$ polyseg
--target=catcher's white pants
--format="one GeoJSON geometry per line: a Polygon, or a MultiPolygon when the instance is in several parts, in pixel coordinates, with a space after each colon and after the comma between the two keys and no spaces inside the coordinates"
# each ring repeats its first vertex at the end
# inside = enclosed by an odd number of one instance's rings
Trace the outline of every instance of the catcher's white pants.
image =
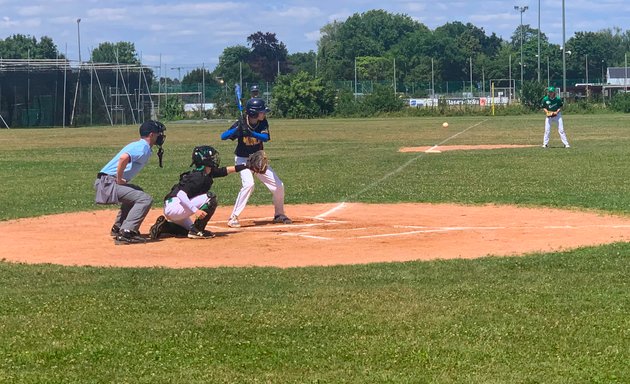
{"type": "MultiPolygon", "coordinates": [[[[192,211],[184,207],[180,202],[179,198],[173,197],[165,202],[164,215],[168,221],[175,223],[187,229],[191,228],[193,224],[191,217],[194,213],[192,211]]],[[[208,195],[204,193],[204,194],[196,196],[189,201],[198,209],[209,201],[208,195]]]]}
{"type": "Polygon", "coordinates": [[[558,132],[560,136],[562,142],[565,146],[569,146],[569,144],[563,127],[563,123],[562,114],[559,112],[557,116],[551,117],[546,117],[545,122],[545,128],[543,144],[544,146],[548,145],[550,137],[551,124],[555,122],[558,124],[558,132]]]}
{"type": "MultiPolygon", "coordinates": [[[[267,187],[272,194],[272,199],[275,211],[274,216],[280,215],[284,215],[284,186],[282,181],[274,171],[271,166],[269,166],[264,174],[255,174],[258,179],[267,187]]],[[[231,216],[239,216],[246,206],[249,198],[254,190],[254,173],[247,168],[239,172],[241,178],[242,186],[237,196],[231,216]]],[[[246,164],[248,158],[235,156],[235,165],[246,164]]]]}

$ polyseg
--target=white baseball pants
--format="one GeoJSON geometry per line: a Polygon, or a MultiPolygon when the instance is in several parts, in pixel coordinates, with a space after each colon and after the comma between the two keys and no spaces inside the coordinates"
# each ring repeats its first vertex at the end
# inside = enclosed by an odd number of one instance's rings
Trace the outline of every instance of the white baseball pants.
{"type": "Polygon", "coordinates": [[[560,136],[561,140],[564,145],[568,147],[569,145],[563,126],[562,114],[559,112],[557,116],[551,117],[546,117],[545,122],[545,130],[544,135],[543,146],[547,146],[549,142],[550,136],[551,127],[552,123],[556,122],[558,126],[558,132],[560,136]]]}
{"type": "MultiPolygon", "coordinates": [[[[255,174],[258,179],[267,187],[272,194],[272,199],[275,211],[274,216],[280,215],[284,215],[284,187],[283,183],[274,171],[270,165],[264,174],[255,174]]],[[[240,172],[242,186],[237,196],[231,216],[239,216],[246,206],[249,198],[253,192],[254,188],[254,173],[248,169],[245,169],[240,172]]],[[[246,164],[248,158],[236,156],[235,159],[235,165],[246,164]]]]}
{"type": "MultiPolygon", "coordinates": [[[[184,207],[180,202],[179,198],[174,197],[166,201],[164,209],[164,215],[168,221],[175,223],[189,230],[193,224],[191,217],[194,213],[192,211],[184,207]]],[[[204,193],[189,200],[197,208],[199,208],[209,201],[208,195],[204,193]]]]}

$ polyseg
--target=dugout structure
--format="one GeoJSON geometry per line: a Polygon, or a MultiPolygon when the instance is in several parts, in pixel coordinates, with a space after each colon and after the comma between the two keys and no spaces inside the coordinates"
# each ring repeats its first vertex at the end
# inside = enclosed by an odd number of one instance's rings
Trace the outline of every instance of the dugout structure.
{"type": "Polygon", "coordinates": [[[118,64],[85,62],[81,63],[73,62],[63,59],[48,60],[0,59],[0,127],[12,128],[17,127],[57,127],[130,124],[137,124],[147,119],[156,118],[158,108],[150,91],[153,74],[151,68],[137,64],[118,64]]]}

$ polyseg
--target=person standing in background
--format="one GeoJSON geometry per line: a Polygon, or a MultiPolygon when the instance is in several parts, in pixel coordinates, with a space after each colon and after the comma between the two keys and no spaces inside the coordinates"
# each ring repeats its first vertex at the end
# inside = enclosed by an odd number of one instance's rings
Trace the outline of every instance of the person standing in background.
{"type": "Polygon", "coordinates": [[[560,97],[556,96],[556,89],[553,87],[548,87],[547,90],[548,94],[541,100],[541,105],[546,115],[544,136],[542,148],[548,148],[548,143],[549,143],[551,127],[552,123],[557,123],[558,127],[558,132],[565,148],[570,148],[564,129],[561,109],[563,105],[563,101],[560,97]]]}

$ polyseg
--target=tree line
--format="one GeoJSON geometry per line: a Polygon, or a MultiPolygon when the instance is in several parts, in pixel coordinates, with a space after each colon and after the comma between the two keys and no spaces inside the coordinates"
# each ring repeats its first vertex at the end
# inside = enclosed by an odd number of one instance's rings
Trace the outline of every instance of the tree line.
{"type": "MultiPolygon", "coordinates": [[[[316,90],[321,87],[340,81],[366,80],[399,83],[460,81],[514,78],[518,81],[522,68],[524,80],[546,82],[547,78],[557,81],[562,78],[562,49],[566,49],[566,79],[584,79],[590,74],[591,82],[601,81],[608,67],[625,65],[626,54],[630,51],[630,32],[614,27],[598,31],[580,31],[568,39],[565,47],[550,42],[546,34],[527,24],[517,27],[509,40],[505,40],[493,33],[489,35],[482,29],[470,23],[449,22],[432,30],[404,14],[394,14],[379,9],[356,14],[343,21],[334,21],[323,26],[316,51],[288,53],[286,46],[273,32],[257,32],[246,37],[245,44],[225,47],[215,68],[211,70],[199,67],[187,73],[180,81],[185,84],[219,81],[229,84],[240,82],[250,84],[274,83],[289,89],[290,80],[278,76],[295,76],[303,71],[308,77],[299,77],[299,83],[309,83],[318,96],[319,110],[328,110],[332,95],[329,90],[316,90]],[[523,63],[521,67],[521,38],[523,63]]],[[[32,36],[14,35],[0,41],[0,58],[64,58],[50,38],[44,36],[38,41],[32,36]]],[[[133,42],[103,42],[92,51],[90,61],[116,63],[140,63],[133,42]]],[[[414,90],[417,96],[427,89],[414,90]]]]}

